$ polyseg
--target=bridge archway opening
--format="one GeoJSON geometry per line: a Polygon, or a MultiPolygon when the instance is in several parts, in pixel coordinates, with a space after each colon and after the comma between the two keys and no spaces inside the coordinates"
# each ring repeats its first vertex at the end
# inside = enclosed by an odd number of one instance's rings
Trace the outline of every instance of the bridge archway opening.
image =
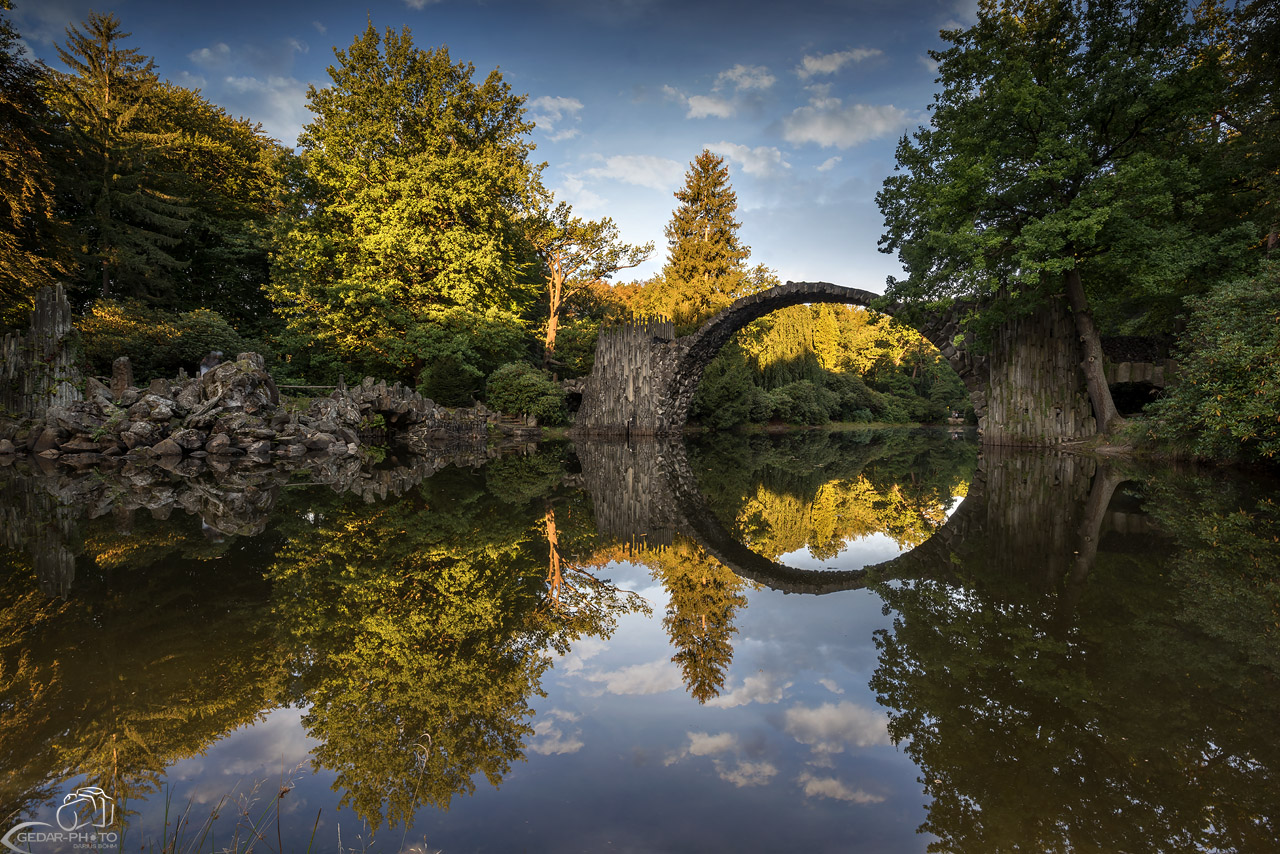
{"type": "MultiPolygon", "coordinates": [[[[784,285],[740,299],[719,313],[695,332],[679,341],[684,342],[670,374],[668,394],[671,402],[670,423],[675,430],[681,429],[688,419],[691,404],[709,364],[736,333],[752,322],[782,309],[800,305],[835,304],[856,306],[896,318],[903,313],[897,304],[880,304],[881,296],[868,291],[821,282],[789,282],[784,285]]],[[[937,349],[964,385],[980,424],[985,412],[986,402],[983,392],[982,361],[954,341],[960,328],[954,317],[923,313],[908,324],[937,349]]]]}

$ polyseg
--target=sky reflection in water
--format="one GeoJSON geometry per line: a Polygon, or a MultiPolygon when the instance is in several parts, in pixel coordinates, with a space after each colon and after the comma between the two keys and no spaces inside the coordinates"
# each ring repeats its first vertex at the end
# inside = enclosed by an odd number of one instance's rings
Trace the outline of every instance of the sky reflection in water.
{"type": "MultiPolygon", "coordinates": [[[[188,805],[197,825],[227,796],[247,798],[288,850],[335,850],[340,826],[343,847],[459,851],[923,851],[933,842],[958,851],[1126,842],[1123,821],[1089,814],[1090,784],[1118,789],[1155,851],[1192,838],[1230,850],[1274,838],[1275,744],[1237,710],[1169,721],[1168,744],[1141,731],[1116,702],[1147,707],[1132,673],[1112,662],[1136,657],[1142,677],[1214,674],[1223,684],[1167,687],[1190,697],[1243,695],[1262,716],[1277,709],[1275,637],[1260,619],[1214,633],[1186,602],[1187,573],[1216,572],[1194,547],[1217,513],[1247,508],[1249,520],[1226,546],[1266,561],[1273,515],[1246,490],[1215,506],[1221,483],[1168,486],[1152,473],[1107,477],[1091,463],[987,457],[976,470],[976,447],[941,436],[833,437],[822,434],[695,446],[687,454],[702,497],[676,513],[707,515],[695,528],[718,525],[791,567],[816,570],[880,565],[879,586],[818,596],[780,592],[736,580],[654,509],[631,543],[671,541],[659,549],[636,548],[594,530],[602,500],[568,449],[469,471],[446,468],[397,502],[371,505],[313,491],[280,490],[266,534],[209,548],[194,519],[175,517],[165,528],[144,520],[126,542],[92,521],[78,522],[85,548],[64,610],[14,632],[29,641],[38,677],[42,658],[74,655],[56,621],[98,603],[94,644],[117,643],[130,607],[156,607],[155,596],[122,597],[132,566],[110,567],[112,548],[142,555],[165,535],[180,542],[146,568],[175,590],[215,572],[265,573],[272,582],[253,621],[272,653],[244,671],[262,683],[262,719],[248,726],[211,711],[204,734],[161,756],[152,785],[136,779],[130,838],[159,838],[167,790],[171,816],[188,805]],[[396,685],[423,686],[441,672],[472,680],[475,660],[503,674],[495,696],[440,689],[415,700],[396,685]],[[1129,763],[1164,763],[1191,783],[1161,787],[1096,762],[1130,750],[1129,763]],[[518,618],[474,612],[473,602],[509,602],[518,618]],[[412,826],[382,824],[361,805],[378,804],[384,820],[412,812],[412,826]],[[550,586],[549,540],[557,544],[563,586],[550,586]],[[1192,661],[1148,662],[1146,653],[1163,646],[1192,661]],[[1051,743],[1024,734],[1037,717],[1055,732],[1051,743]],[[944,525],[957,539],[909,551],[944,525]],[[448,741],[447,719],[485,741],[448,741]],[[410,526],[413,550],[398,552],[392,532],[410,526]],[[1092,784],[1054,777],[1082,769],[1097,776],[1092,784]],[[652,611],[638,613],[627,593],[639,594],[652,611]],[[1030,759],[1046,749],[1056,765],[1030,759]]],[[[62,794],[104,773],[62,779],[38,768],[8,778],[5,803],[43,803],[29,815],[49,822],[62,794]],[[48,797],[9,788],[44,773],[48,797]]],[[[1210,585],[1238,613],[1274,594],[1275,580],[1262,572],[1210,585]]],[[[185,701],[177,694],[95,723],[136,737],[157,708],[185,701]]],[[[79,746],[52,741],[56,755],[103,757],[86,734],[79,746]]],[[[101,688],[78,687],[90,700],[51,704],[102,714],[101,688]]],[[[246,620],[244,592],[233,601],[211,594],[207,605],[246,620]]],[[[224,804],[216,829],[220,846],[235,832],[236,810],[224,804]]],[[[39,740],[40,729],[17,721],[5,741],[39,740]]],[[[11,550],[11,588],[35,571],[11,550]]],[[[132,668],[152,659],[137,651],[118,659],[132,668]]]]}

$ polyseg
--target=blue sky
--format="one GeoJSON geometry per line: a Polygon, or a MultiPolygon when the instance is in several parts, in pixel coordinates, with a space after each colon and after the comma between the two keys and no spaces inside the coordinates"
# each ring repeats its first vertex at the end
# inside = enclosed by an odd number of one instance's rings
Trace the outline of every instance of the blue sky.
{"type": "Polygon", "coordinates": [[[83,21],[91,10],[115,13],[132,37],[127,43],[155,58],[159,75],[201,91],[232,113],[260,121],[268,133],[291,145],[307,119],[306,87],[326,85],[335,45],[346,48],[370,20],[380,29],[409,27],[418,47],[447,46],[454,61],[472,62],[479,77],[497,67],[515,91],[526,95],[545,183],[582,216],[614,218],[627,242],[656,242],[654,260],[632,273],[637,279],[657,271],[664,259],[664,230],[689,163],[704,146],[727,158],[738,199],[742,239],[752,247],[752,261],[774,268],[783,280],[823,280],[881,292],[886,276],[900,272],[895,260],[875,250],[883,225],[873,197],[892,168],[894,147],[901,134],[924,121],[936,86],[927,50],[939,47],[938,29],[972,23],[975,0],[802,0],[793,3],[674,0],[435,0],[369,0],[364,4],[336,2],[181,2],[177,0],[15,0],[12,18],[33,54],[60,69],[54,45],[65,40],[65,27],[83,21]]]}

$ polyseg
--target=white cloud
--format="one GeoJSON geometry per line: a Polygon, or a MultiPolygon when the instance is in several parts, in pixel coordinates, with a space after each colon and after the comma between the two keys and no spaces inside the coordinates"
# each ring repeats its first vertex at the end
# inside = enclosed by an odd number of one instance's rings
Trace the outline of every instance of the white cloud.
{"type": "Polygon", "coordinates": [[[778,769],[770,762],[759,762],[739,761],[736,766],[730,769],[721,766],[717,767],[720,778],[740,788],[744,787],[765,785],[778,773],[778,769]]]}
{"type": "Polygon", "coordinates": [[[574,98],[555,96],[542,96],[529,102],[529,118],[543,131],[547,133],[552,141],[559,141],[577,136],[580,130],[575,127],[564,128],[560,125],[567,120],[575,123],[581,119],[579,115],[583,108],[582,102],[574,98]]]}
{"type": "Polygon", "coordinates": [[[676,161],[651,155],[616,155],[605,159],[605,165],[586,170],[582,175],[595,179],[608,179],[658,190],[672,190],[680,185],[683,178],[685,166],[676,161]]]}
{"type": "Polygon", "coordinates": [[[680,673],[668,659],[660,659],[652,662],[624,667],[617,670],[589,673],[584,676],[588,681],[604,683],[606,691],[616,695],[643,695],[661,693],[682,687],[680,673]]]}
{"type": "MultiPolygon", "coordinates": [[[[835,681],[829,678],[824,678],[819,680],[819,684],[835,694],[839,695],[844,693],[844,689],[838,685],[835,681]]],[[[840,158],[832,158],[837,160],[840,158]]]]}
{"type": "Polygon", "coordinates": [[[838,71],[850,62],[859,62],[865,59],[882,55],[882,51],[878,49],[859,49],[815,55],[807,55],[803,57],[801,65],[796,68],[796,73],[803,81],[813,76],[832,74],[838,71]]]}
{"type": "Polygon", "coordinates": [[[181,70],[172,81],[173,82],[187,89],[204,89],[207,84],[207,80],[203,76],[192,74],[185,70],[181,70]]]}
{"type": "Polygon", "coordinates": [[[919,62],[931,73],[936,74],[939,68],[939,63],[931,57],[927,55],[922,55],[918,57],[919,62]]]}
{"type": "Polygon", "coordinates": [[[312,20],[312,25],[319,33],[323,34],[327,31],[327,27],[319,20],[312,20]]]}
{"type": "Polygon", "coordinates": [[[430,5],[434,5],[442,0],[404,0],[405,5],[410,8],[416,10],[421,10],[430,5]]]}
{"type": "Polygon", "coordinates": [[[820,778],[806,771],[797,778],[797,782],[802,786],[805,795],[809,797],[823,797],[861,804],[880,803],[886,800],[883,796],[872,794],[859,789],[851,789],[841,781],[833,777],[826,777],[820,778]]]}
{"type": "Polygon", "coordinates": [[[215,69],[225,66],[231,58],[231,48],[225,43],[220,42],[208,47],[203,47],[188,54],[188,59],[198,66],[208,69],[215,69]]]}
{"type": "Polygon", "coordinates": [[[763,177],[776,174],[791,167],[783,158],[782,152],[775,147],[762,146],[754,148],[724,141],[717,143],[707,144],[707,148],[728,158],[733,162],[740,164],[746,173],[763,177]]]}
{"type": "Polygon", "coordinates": [[[729,731],[712,735],[702,732],[687,732],[690,743],[687,748],[687,753],[696,756],[706,756],[724,752],[735,748],[737,744],[737,736],[729,731]]]}
{"type": "Polygon", "coordinates": [[[708,701],[705,705],[721,708],[732,708],[755,702],[765,704],[778,703],[783,697],[785,690],[791,686],[791,682],[779,685],[771,673],[749,676],[744,679],[743,684],[727,693],[708,701]]]}
{"type": "MultiPolygon", "coordinates": [[[[586,188],[582,178],[575,176],[566,176],[558,190],[557,195],[567,201],[578,211],[585,213],[606,208],[608,201],[598,194],[586,188]]],[[[568,663],[564,671],[571,673],[581,669],[581,660],[574,660],[577,653],[577,647],[592,639],[585,639],[576,645],[573,652],[563,660],[568,663]]]]}
{"type": "Polygon", "coordinates": [[[823,147],[848,148],[864,142],[898,132],[910,123],[910,116],[906,111],[891,105],[874,106],[862,104],[842,105],[838,99],[828,99],[819,106],[811,105],[799,108],[782,121],[784,139],[794,144],[815,143],[823,147]]]}
{"type": "Polygon", "coordinates": [[[566,736],[549,716],[538,721],[534,725],[534,735],[528,743],[528,749],[541,755],[558,755],[575,753],[584,746],[579,729],[575,729],[571,735],[566,736]]]}
{"type": "Polygon", "coordinates": [[[810,84],[804,87],[810,94],[809,106],[821,109],[830,109],[839,107],[842,103],[841,99],[831,96],[830,92],[832,87],[830,83],[810,84]]]}
{"type": "MultiPolygon", "coordinates": [[[[720,118],[731,118],[737,111],[741,97],[725,97],[715,94],[704,94],[690,95],[670,85],[663,85],[662,90],[666,97],[683,103],[687,110],[686,117],[692,119],[713,117],[720,118]]],[[[730,86],[736,93],[770,88],[776,80],[766,67],[739,64],[719,73],[712,88],[713,93],[720,92],[730,86]]]]}
{"type": "Polygon", "coordinates": [[[262,123],[267,133],[289,146],[293,145],[304,123],[308,120],[307,99],[307,86],[293,77],[281,76],[269,76],[265,79],[251,76],[225,77],[222,82],[229,91],[241,97],[226,106],[233,111],[251,116],[262,117],[262,123]]]}
{"type": "Polygon", "coordinates": [[[762,90],[770,88],[776,80],[767,67],[738,64],[718,74],[714,89],[718,90],[726,84],[732,84],[736,90],[762,90]]]}
{"type": "Polygon", "coordinates": [[[978,0],[959,0],[953,6],[952,11],[955,17],[949,19],[942,24],[940,29],[953,30],[961,30],[966,29],[976,23],[978,18],[978,0]]]}
{"type": "Polygon", "coordinates": [[[842,701],[838,704],[825,703],[815,708],[796,706],[786,711],[784,730],[798,742],[808,745],[816,754],[831,754],[843,752],[846,746],[864,747],[890,744],[886,718],[883,714],[848,701],[842,701]]]}
{"type": "MultiPolygon", "coordinates": [[[[558,666],[562,673],[570,674],[578,672],[583,669],[585,662],[598,654],[607,648],[607,644],[601,639],[594,637],[586,637],[574,644],[570,652],[561,659],[558,666]]],[[[571,179],[569,183],[576,185],[576,189],[582,191],[581,182],[571,179]]],[[[569,187],[570,195],[574,195],[574,187],[569,187]]]]}
{"type": "Polygon", "coordinates": [[[686,99],[688,110],[686,114],[686,118],[704,118],[708,117],[729,118],[734,114],[734,105],[728,100],[713,95],[694,95],[686,99]]]}

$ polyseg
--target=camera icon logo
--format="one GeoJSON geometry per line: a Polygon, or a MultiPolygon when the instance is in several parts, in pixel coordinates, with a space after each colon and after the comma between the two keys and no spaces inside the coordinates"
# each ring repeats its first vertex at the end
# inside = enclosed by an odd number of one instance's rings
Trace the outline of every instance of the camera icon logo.
{"type": "Polygon", "coordinates": [[[57,809],[56,820],[61,829],[68,832],[89,826],[104,828],[111,826],[114,819],[114,801],[100,787],[92,786],[77,789],[65,796],[63,804],[57,809]]]}

